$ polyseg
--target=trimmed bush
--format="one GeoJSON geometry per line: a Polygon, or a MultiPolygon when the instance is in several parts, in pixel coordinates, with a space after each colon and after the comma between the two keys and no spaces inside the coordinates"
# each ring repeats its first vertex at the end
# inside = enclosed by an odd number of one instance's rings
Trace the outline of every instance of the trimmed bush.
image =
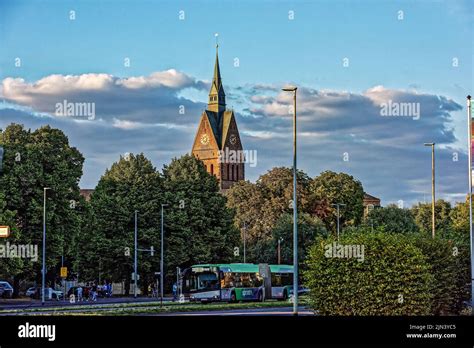
{"type": "Polygon", "coordinates": [[[426,315],[431,313],[433,296],[431,291],[435,277],[430,273],[431,267],[421,250],[410,242],[410,238],[401,234],[388,234],[380,232],[371,233],[354,233],[343,235],[339,242],[331,238],[324,240],[320,240],[311,248],[307,261],[307,269],[304,273],[305,283],[310,290],[310,306],[322,315],[426,315]],[[338,256],[347,256],[352,249],[352,257],[348,258],[338,256]]]}
{"type": "Polygon", "coordinates": [[[433,300],[431,313],[435,315],[458,314],[463,310],[463,301],[467,301],[470,297],[470,258],[469,241],[462,238],[458,238],[454,232],[452,235],[434,239],[427,237],[413,236],[412,243],[423,251],[431,267],[431,272],[435,280],[431,291],[433,295],[433,300]]]}

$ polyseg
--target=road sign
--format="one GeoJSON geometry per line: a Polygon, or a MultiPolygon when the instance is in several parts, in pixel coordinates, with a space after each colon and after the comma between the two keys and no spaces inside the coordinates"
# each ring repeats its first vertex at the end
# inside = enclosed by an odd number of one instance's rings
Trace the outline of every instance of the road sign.
{"type": "MultiPolygon", "coordinates": [[[[135,274],[136,273],[132,272],[132,280],[135,280],[135,274]]],[[[141,275],[137,274],[137,281],[140,280],[140,276],[141,275]]]]}
{"type": "Polygon", "coordinates": [[[66,278],[67,276],[67,267],[61,267],[60,272],[61,279],[62,278],[66,278]]]}
{"type": "Polygon", "coordinates": [[[10,233],[10,229],[9,226],[0,226],[0,238],[5,238],[9,237],[10,233]]]}

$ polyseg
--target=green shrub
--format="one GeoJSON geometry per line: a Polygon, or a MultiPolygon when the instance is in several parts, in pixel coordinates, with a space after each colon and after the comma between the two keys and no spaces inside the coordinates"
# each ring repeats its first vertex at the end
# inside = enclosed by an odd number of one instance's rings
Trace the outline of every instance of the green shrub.
{"type": "Polygon", "coordinates": [[[417,247],[421,248],[432,268],[431,271],[435,278],[435,286],[432,291],[434,296],[434,300],[432,313],[436,315],[445,314],[460,314],[464,308],[463,302],[470,299],[471,284],[470,275],[470,240],[464,235],[453,231],[450,233],[437,234],[435,241],[430,238],[417,238],[414,243],[417,247]]]}
{"type": "Polygon", "coordinates": [[[428,315],[432,308],[432,295],[430,291],[433,287],[434,276],[430,273],[431,267],[421,250],[412,244],[407,236],[400,234],[389,234],[378,232],[368,233],[353,233],[342,236],[339,242],[331,238],[324,240],[320,240],[311,248],[307,261],[307,269],[304,273],[305,284],[310,290],[310,305],[321,315],[428,315]],[[363,258],[358,257],[347,258],[329,257],[329,248],[336,245],[359,245],[363,250],[363,258]]]}

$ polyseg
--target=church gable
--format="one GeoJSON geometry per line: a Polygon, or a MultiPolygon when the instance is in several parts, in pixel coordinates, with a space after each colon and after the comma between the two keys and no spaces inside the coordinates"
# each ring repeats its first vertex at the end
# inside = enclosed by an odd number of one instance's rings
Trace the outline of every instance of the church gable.
{"type": "MultiPolygon", "coordinates": [[[[193,147],[193,152],[197,151],[214,150],[218,149],[218,144],[213,127],[209,118],[209,115],[205,112],[203,112],[198,128],[194,142],[193,147]]],[[[214,157],[212,155],[205,157],[214,157]]]]}
{"type": "Polygon", "coordinates": [[[223,135],[222,148],[226,148],[237,150],[242,150],[243,148],[240,137],[234,113],[232,111],[227,113],[230,114],[225,118],[223,124],[223,135]]]}

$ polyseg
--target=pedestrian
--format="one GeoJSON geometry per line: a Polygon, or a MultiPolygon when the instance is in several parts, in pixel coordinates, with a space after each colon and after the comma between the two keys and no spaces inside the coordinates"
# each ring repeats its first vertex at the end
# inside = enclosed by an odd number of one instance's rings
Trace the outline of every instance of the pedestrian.
{"type": "Polygon", "coordinates": [[[174,282],[172,290],[173,294],[173,301],[176,301],[177,299],[177,284],[175,283],[174,282]]]}
{"type": "Polygon", "coordinates": [[[83,290],[82,286],[79,285],[77,289],[77,300],[78,302],[82,302],[83,300],[83,290]]]}
{"type": "Polygon", "coordinates": [[[111,281],[108,285],[108,297],[112,297],[113,290],[112,287],[112,283],[111,281]]]}
{"type": "Polygon", "coordinates": [[[98,287],[96,283],[94,282],[92,286],[92,301],[97,301],[97,295],[98,287]]]}

